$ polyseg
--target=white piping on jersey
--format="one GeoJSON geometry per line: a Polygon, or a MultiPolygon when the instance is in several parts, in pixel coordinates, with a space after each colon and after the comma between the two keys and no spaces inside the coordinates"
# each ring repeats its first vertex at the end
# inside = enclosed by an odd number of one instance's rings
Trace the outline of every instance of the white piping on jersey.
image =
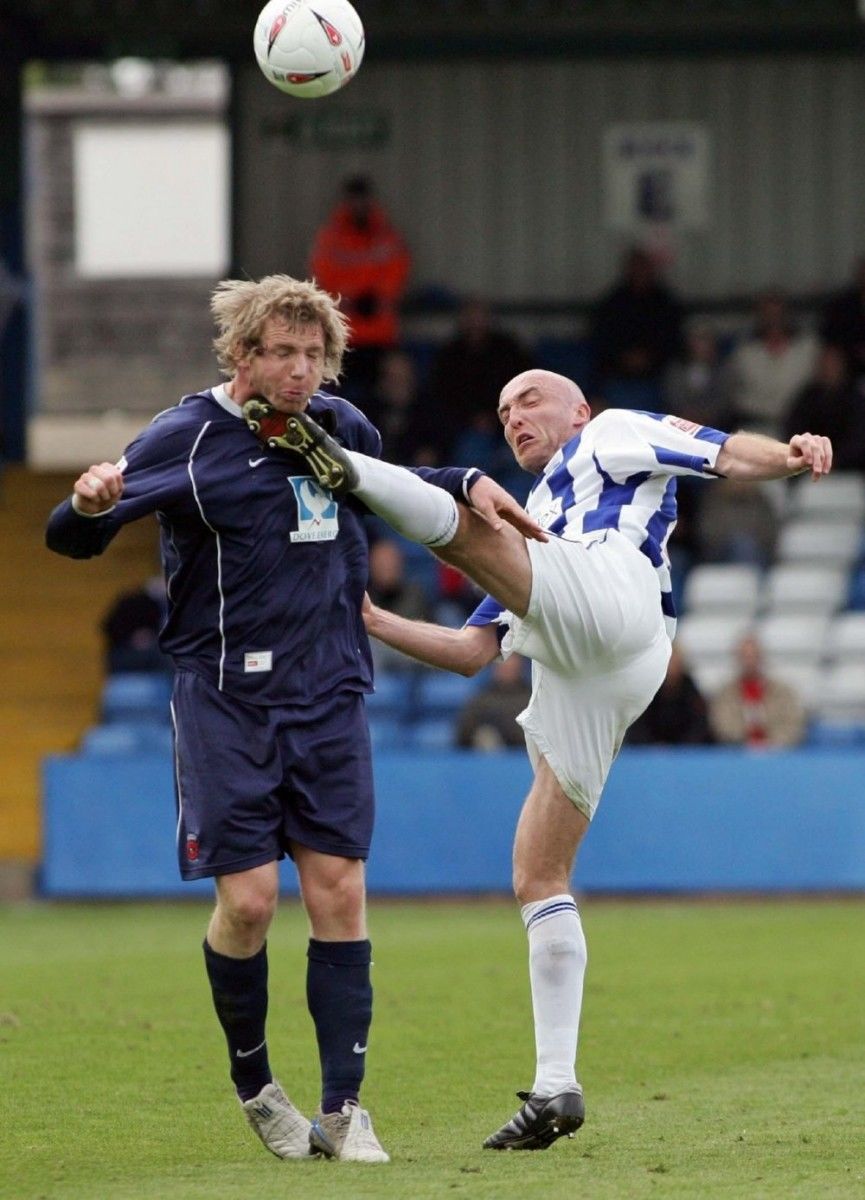
{"type": "Polygon", "coordinates": [[[200,442],[212,421],[208,420],[202,427],[195,440],[188,459],[187,470],[191,482],[194,498],[202,520],[215,536],[217,555],[217,583],[219,598],[219,629],[221,649],[220,653],[218,690],[223,691],[224,666],[226,653],[226,646],[224,626],[224,616],[225,600],[222,583],[221,540],[219,533],[206,518],[196,485],[193,468],[193,460],[200,442]]]}
{"type": "MultiPolygon", "coordinates": [[[[179,565],[177,570],[166,578],[166,594],[169,600],[173,601],[172,590],[171,592],[173,582],[176,575],[180,569],[179,565]]],[[[168,544],[174,552],[176,557],[180,559],[174,539],[170,534],[166,533],[166,540],[168,544]]],[[[157,509],[156,514],[158,518],[162,518],[164,522],[163,528],[171,528],[169,519],[165,513],[161,510],[157,509]]]]}
{"type": "Polygon", "coordinates": [[[178,730],[176,713],[172,697],[169,706],[172,726],[174,733],[173,762],[178,811],[175,840],[179,849],[180,844],[180,834],[183,815],[183,798],[179,766],[179,757],[177,749],[178,741],[178,730]]]}

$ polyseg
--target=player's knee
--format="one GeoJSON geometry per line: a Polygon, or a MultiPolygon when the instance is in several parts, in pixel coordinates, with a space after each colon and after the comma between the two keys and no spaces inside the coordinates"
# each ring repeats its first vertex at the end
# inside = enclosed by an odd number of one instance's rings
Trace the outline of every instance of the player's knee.
{"type": "Polygon", "coordinates": [[[363,911],[365,900],[364,874],[352,869],[344,870],[334,869],[320,873],[313,879],[304,880],[303,894],[305,904],[314,923],[320,921],[352,924],[363,911]]]}
{"type": "Polygon", "coordinates": [[[266,931],[274,916],[276,905],[276,896],[266,892],[253,891],[234,896],[228,902],[221,902],[222,914],[238,932],[247,932],[266,931]]]}

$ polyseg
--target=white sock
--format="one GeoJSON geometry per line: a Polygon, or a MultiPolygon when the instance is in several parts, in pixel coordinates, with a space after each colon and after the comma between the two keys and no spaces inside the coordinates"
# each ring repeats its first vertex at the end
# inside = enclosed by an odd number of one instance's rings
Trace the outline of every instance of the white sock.
{"type": "Polygon", "coordinates": [[[451,541],[457,530],[459,518],[456,501],[446,491],[427,482],[403,468],[353,451],[348,451],[359,474],[360,484],[352,491],[373,511],[385,519],[396,531],[410,540],[432,547],[442,546],[451,541]]]}
{"type": "Polygon", "coordinates": [[[571,894],[562,894],[522,906],[521,913],[528,934],[531,984],[536,1046],[536,1076],[531,1091],[539,1095],[550,1096],[577,1087],[575,1065],[584,980],[587,960],[586,942],[576,904],[571,894]]]}

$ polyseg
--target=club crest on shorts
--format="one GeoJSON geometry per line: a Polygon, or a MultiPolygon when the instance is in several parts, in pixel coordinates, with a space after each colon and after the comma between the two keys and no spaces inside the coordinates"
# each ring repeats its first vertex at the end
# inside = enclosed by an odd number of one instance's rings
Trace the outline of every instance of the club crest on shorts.
{"type": "Polygon", "coordinates": [[[290,534],[290,542],[325,541],[334,540],[338,534],[338,504],[329,491],[321,487],[310,476],[288,476],[288,480],[294,492],[297,505],[298,528],[290,534]]]}

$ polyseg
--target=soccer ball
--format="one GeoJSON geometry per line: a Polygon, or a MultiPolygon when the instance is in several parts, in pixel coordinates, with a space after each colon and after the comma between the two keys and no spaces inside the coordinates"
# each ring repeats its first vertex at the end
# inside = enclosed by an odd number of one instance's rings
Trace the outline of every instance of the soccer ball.
{"type": "Polygon", "coordinates": [[[270,0],[259,14],[254,31],[254,49],[258,64],[268,81],[282,91],[301,98],[315,98],[333,93],[347,84],[360,67],[364,52],[364,30],[359,16],[348,0],[270,0]]]}

